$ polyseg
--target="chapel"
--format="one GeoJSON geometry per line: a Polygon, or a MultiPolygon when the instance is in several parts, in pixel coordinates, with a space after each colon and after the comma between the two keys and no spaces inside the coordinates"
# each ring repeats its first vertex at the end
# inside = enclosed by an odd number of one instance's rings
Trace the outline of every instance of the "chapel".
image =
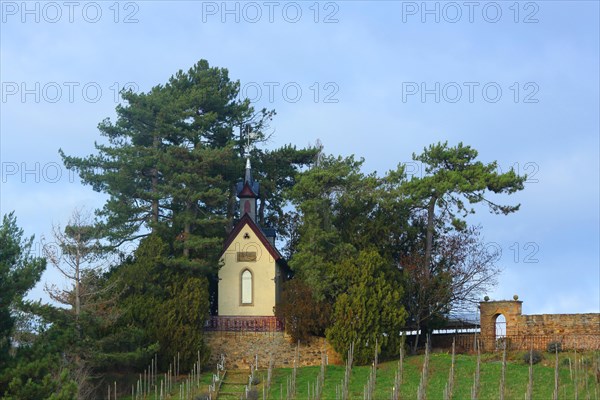
{"type": "Polygon", "coordinates": [[[247,157],[244,179],[236,184],[236,190],[239,201],[239,219],[225,241],[221,261],[222,265],[218,273],[218,317],[232,317],[231,320],[252,321],[258,325],[257,321],[274,319],[276,305],[279,301],[282,284],[289,272],[287,265],[275,246],[276,230],[259,226],[257,218],[257,201],[260,195],[260,183],[253,179],[250,158],[247,157]]]}

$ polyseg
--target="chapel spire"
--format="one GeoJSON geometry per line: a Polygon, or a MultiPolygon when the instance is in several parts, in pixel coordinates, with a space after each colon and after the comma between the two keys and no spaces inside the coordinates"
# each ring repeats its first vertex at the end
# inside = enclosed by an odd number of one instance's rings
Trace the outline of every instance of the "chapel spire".
{"type": "Polygon", "coordinates": [[[246,161],[245,180],[245,182],[247,182],[251,183],[252,182],[251,165],[250,158],[251,157],[247,156],[246,161]]]}
{"type": "Polygon", "coordinates": [[[256,223],[256,205],[260,187],[259,182],[255,181],[252,176],[251,165],[249,154],[247,154],[244,181],[238,182],[236,188],[237,196],[240,200],[240,217],[243,217],[246,213],[256,223]]]}

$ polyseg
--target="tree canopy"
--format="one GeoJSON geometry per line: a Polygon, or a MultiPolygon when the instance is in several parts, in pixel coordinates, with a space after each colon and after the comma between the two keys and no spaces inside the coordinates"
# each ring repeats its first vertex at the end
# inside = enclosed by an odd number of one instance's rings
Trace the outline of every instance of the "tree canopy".
{"type": "Polygon", "coordinates": [[[159,234],[172,245],[176,255],[174,262],[214,272],[221,243],[236,216],[234,185],[243,171],[243,154],[249,150],[260,168],[261,182],[265,192],[259,208],[260,222],[276,225],[283,212],[282,190],[292,184],[300,167],[310,164],[315,153],[313,149],[297,150],[293,145],[269,151],[248,148],[249,137],[255,143],[267,140],[270,134],[267,130],[275,111],[264,109],[255,112],[248,99],[239,99],[240,83],[230,80],[227,69],[210,67],[207,61],[201,60],[186,72],[180,70],[163,85],[157,85],[145,94],[126,91],[122,94],[125,104],[116,107],[117,121],[106,119],[97,126],[107,143],[95,143],[97,153],[86,157],[70,156],[59,150],[66,167],[79,173],[83,183],[110,197],[98,215],[105,236],[115,244],[144,237],[153,232],[159,234]]]}
{"type": "Polygon", "coordinates": [[[447,142],[429,145],[420,155],[413,154],[413,160],[422,162],[425,166],[426,175],[420,178],[414,177],[404,185],[405,194],[414,208],[426,211],[427,230],[424,261],[425,265],[430,265],[436,214],[436,208],[441,210],[440,218],[449,217],[454,227],[461,229],[465,227],[464,217],[475,212],[474,208],[467,205],[483,202],[488,205],[491,212],[498,214],[507,214],[517,211],[521,205],[501,205],[490,199],[489,194],[510,194],[523,189],[526,176],[519,176],[512,169],[505,173],[498,173],[498,166],[495,161],[486,164],[476,159],[479,154],[476,150],[459,142],[455,147],[449,147],[447,142]]]}
{"type": "MultiPolygon", "coordinates": [[[[494,283],[499,271],[493,254],[489,254],[482,242],[479,228],[468,227],[465,218],[475,210],[467,204],[485,203],[493,213],[509,214],[518,210],[519,205],[500,205],[491,195],[510,194],[523,189],[526,177],[517,175],[514,171],[499,174],[496,162],[484,163],[477,159],[477,151],[460,143],[454,147],[438,142],[412,158],[425,164],[427,174],[420,178],[408,179],[402,166],[381,176],[362,172],[362,160],[321,155],[319,163],[299,176],[296,184],[287,193],[295,211],[293,240],[290,244],[290,265],[298,278],[310,287],[316,301],[326,301],[334,308],[333,316],[326,324],[333,333],[342,316],[362,305],[356,298],[376,295],[370,292],[355,292],[359,288],[346,271],[353,270],[353,262],[369,251],[380,256],[377,264],[388,280],[398,282],[396,312],[405,315],[406,325],[418,330],[425,327],[428,331],[445,320],[451,311],[463,310],[466,305],[471,304],[494,283]]],[[[337,340],[339,352],[345,355],[349,340],[337,340]]],[[[338,332],[344,335],[356,334],[357,330],[346,327],[338,332]]],[[[369,332],[378,330],[371,325],[369,332]]]]}
{"type": "Polygon", "coordinates": [[[476,150],[463,144],[434,143],[412,158],[424,164],[426,176],[408,178],[402,165],[383,174],[365,172],[363,159],[324,154],[322,146],[266,148],[275,110],[255,110],[248,99],[240,99],[240,83],[230,79],[227,69],[212,67],[203,59],[186,71],[180,71],[144,93],[122,92],[124,103],[116,107],[116,119],[104,119],[98,126],[102,140],[95,143],[95,153],[81,157],[59,151],[66,167],[77,172],[84,184],[109,197],[94,220],[75,220],[55,232],[60,254],[46,253],[46,257],[73,285],[52,293],[66,308],[22,300],[27,292],[40,278],[47,260],[31,255],[32,238],[25,240],[13,214],[4,217],[0,232],[0,388],[11,398],[87,398],[109,369],[138,370],[156,355],[164,367],[179,353],[183,370],[192,366],[199,350],[203,362],[210,357],[202,328],[215,306],[216,279],[223,242],[239,217],[235,184],[242,178],[245,158],[251,157],[254,176],[262,185],[256,216],[259,227],[274,228],[285,242],[285,252],[294,276],[285,286],[275,314],[285,320],[293,339],[306,340],[312,335],[324,335],[341,355],[354,343],[356,362],[368,363],[375,352],[397,355],[402,329],[430,330],[444,322],[450,312],[473,302],[494,282],[499,270],[483,245],[480,227],[469,226],[467,217],[480,202],[493,213],[506,215],[517,211],[520,206],[501,203],[497,198],[523,190],[526,177],[511,171],[499,173],[496,162],[482,163],[476,150]],[[126,241],[136,243],[136,251],[109,265],[95,265],[126,241]]]}
{"type": "Polygon", "coordinates": [[[46,266],[46,262],[43,258],[34,256],[32,252],[32,248],[34,237],[25,238],[23,230],[17,226],[16,216],[12,213],[4,215],[0,229],[0,372],[6,367],[10,358],[9,353],[12,343],[12,336],[15,325],[15,314],[16,310],[29,290],[38,282],[46,266]]]}

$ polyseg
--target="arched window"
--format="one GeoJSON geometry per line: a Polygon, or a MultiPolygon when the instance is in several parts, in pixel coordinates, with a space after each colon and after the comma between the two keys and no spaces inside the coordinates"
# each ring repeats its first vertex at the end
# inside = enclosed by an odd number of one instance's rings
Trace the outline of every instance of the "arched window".
{"type": "Polygon", "coordinates": [[[508,341],[506,337],[506,317],[502,314],[497,314],[495,321],[495,342],[496,350],[503,350],[509,345],[508,341]]]}
{"type": "Polygon", "coordinates": [[[247,269],[242,272],[241,277],[241,304],[252,304],[252,295],[253,295],[252,291],[253,287],[252,282],[252,274],[250,270],[247,269]]]}
{"type": "Polygon", "coordinates": [[[506,319],[504,315],[503,314],[499,314],[496,319],[495,324],[495,331],[496,339],[504,338],[506,335],[506,319]]]}

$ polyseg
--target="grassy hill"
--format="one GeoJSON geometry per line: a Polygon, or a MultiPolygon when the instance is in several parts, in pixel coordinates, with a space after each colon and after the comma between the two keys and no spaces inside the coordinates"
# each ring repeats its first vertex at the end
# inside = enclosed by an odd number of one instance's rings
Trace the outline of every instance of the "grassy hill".
{"type": "MultiPolygon", "coordinates": [[[[584,363],[579,362],[579,368],[586,368],[576,374],[573,354],[561,354],[559,360],[559,399],[575,399],[574,382],[576,375],[578,379],[579,398],[600,399],[600,387],[592,370],[598,366],[598,357],[590,353],[583,357],[584,363]],[[569,369],[569,357],[572,361],[569,369]]],[[[480,379],[479,399],[498,399],[502,363],[500,354],[482,355],[480,379]]],[[[514,353],[508,362],[506,372],[506,399],[524,399],[529,379],[529,366],[522,361],[522,353],[514,353]]],[[[451,355],[444,353],[437,353],[430,356],[427,399],[443,399],[443,392],[447,381],[451,363],[451,355]]],[[[545,354],[545,360],[533,367],[533,399],[551,400],[554,388],[554,355],[545,354]]],[[[454,399],[470,399],[476,365],[476,356],[466,355],[456,355],[454,399]]],[[[424,356],[406,357],[404,365],[404,377],[401,389],[401,399],[416,399],[423,364],[424,356]]],[[[398,362],[381,363],[377,371],[375,398],[380,399],[390,399],[398,362]]],[[[298,369],[296,388],[298,399],[307,399],[309,382],[313,388],[320,367],[307,367],[298,369]]],[[[336,386],[342,382],[344,374],[344,366],[328,366],[325,373],[324,399],[336,399],[336,386]]],[[[364,387],[370,373],[370,367],[353,367],[350,384],[351,398],[362,399],[364,387]]],[[[280,399],[282,388],[284,400],[286,392],[286,381],[292,373],[292,369],[276,369],[274,373],[269,399],[280,399]]],[[[262,399],[262,387],[260,393],[262,399]]]]}
{"type": "MultiPolygon", "coordinates": [[[[600,352],[587,352],[583,354],[565,353],[559,354],[559,399],[583,399],[600,400],[599,366],[600,362],[600,352]]],[[[529,380],[529,365],[523,361],[524,352],[510,353],[507,360],[505,399],[521,400],[525,398],[529,380]]],[[[481,355],[479,399],[498,399],[502,364],[502,353],[481,355]]],[[[430,357],[427,390],[427,400],[442,400],[444,388],[447,382],[451,363],[451,355],[447,353],[432,353],[430,357]]],[[[544,358],[540,363],[533,366],[533,399],[547,400],[552,399],[554,389],[555,359],[553,354],[543,353],[544,358]]],[[[457,355],[455,363],[455,379],[453,399],[470,399],[478,357],[471,355],[457,355]]],[[[257,375],[260,382],[252,388],[257,391],[258,399],[262,399],[265,390],[265,398],[274,400],[287,399],[287,387],[293,373],[293,368],[279,368],[273,370],[271,389],[267,391],[265,387],[267,374],[267,370],[258,370],[257,375]]],[[[401,399],[416,399],[424,360],[424,355],[406,357],[404,363],[403,382],[401,386],[401,399]]],[[[398,368],[398,361],[388,361],[380,364],[377,370],[375,398],[383,400],[391,398],[395,375],[398,368]]],[[[320,370],[320,366],[297,368],[295,399],[309,399],[309,385],[312,394],[320,370]]],[[[229,370],[222,386],[220,399],[239,399],[244,390],[243,382],[247,379],[249,371],[229,370]]],[[[340,387],[344,377],[345,367],[330,365],[326,367],[322,399],[336,400],[336,387],[340,387]]],[[[352,399],[363,399],[364,387],[368,381],[371,370],[371,366],[353,366],[349,388],[352,399]]],[[[202,375],[200,388],[195,390],[191,399],[204,399],[198,395],[207,392],[207,386],[213,374],[209,372],[202,375]]],[[[180,399],[180,389],[176,389],[168,399],[180,399]]]]}

